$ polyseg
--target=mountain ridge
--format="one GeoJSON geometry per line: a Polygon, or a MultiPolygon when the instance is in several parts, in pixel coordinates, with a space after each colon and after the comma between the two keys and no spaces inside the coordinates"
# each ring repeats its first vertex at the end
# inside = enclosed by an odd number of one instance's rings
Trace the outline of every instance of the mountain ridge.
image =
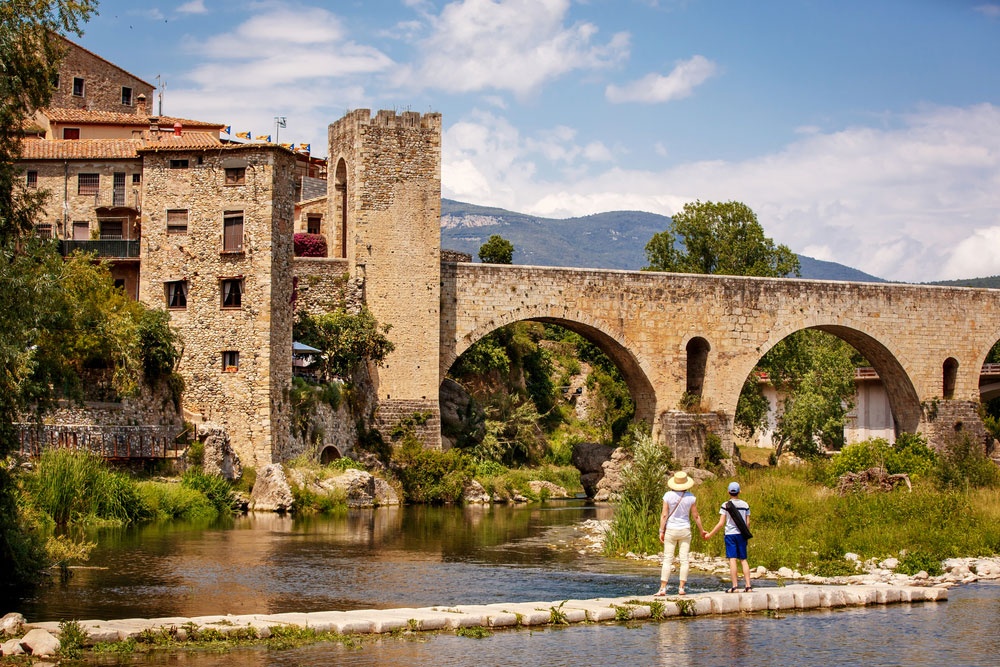
{"type": "MultiPolygon", "coordinates": [[[[480,247],[493,233],[502,236],[514,245],[514,263],[528,265],[630,270],[639,270],[646,265],[645,246],[652,236],[667,229],[671,218],[660,214],[638,211],[612,211],[564,219],[544,218],[493,207],[480,206],[441,198],[441,247],[467,253],[476,258],[480,247]]],[[[807,279],[865,282],[888,282],[883,279],[845,265],[798,255],[801,266],[801,277],[807,279]]]]}

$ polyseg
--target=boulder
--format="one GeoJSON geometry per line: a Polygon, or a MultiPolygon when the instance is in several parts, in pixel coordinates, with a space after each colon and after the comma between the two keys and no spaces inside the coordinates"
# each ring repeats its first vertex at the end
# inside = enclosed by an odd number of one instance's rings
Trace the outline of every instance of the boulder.
{"type": "Polygon", "coordinates": [[[228,432],[220,425],[209,422],[198,425],[198,437],[204,444],[203,467],[205,473],[211,475],[218,475],[230,481],[239,479],[242,475],[242,465],[237,453],[232,449],[228,432]]]}
{"type": "Polygon", "coordinates": [[[574,445],[572,455],[572,463],[581,473],[581,482],[588,497],[594,497],[598,490],[598,484],[604,476],[603,464],[611,459],[614,448],[607,445],[585,442],[574,445]]]}
{"type": "Polygon", "coordinates": [[[258,473],[250,498],[249,509],[255,511],[288,512],[291,508],[294,499],[288,482],[281,464],[274,463],[264,466],[258,473]]]}
{"type": "Polygon", "coordinates": [[[10,637],[19,636],[23,633],[24,619],[23,615],[19,613],[13,612],[7,614],[0,619],[0,637],[10,637]]]}
{"type": "Polygon", "coordinates": [[[60,647],[60,640],[44,629],[37,628],[31,630],[19,641],[22,648],[33,656],[51,656],[56,654],[60,647]]]}
{"type": "Polygon", "coordinates": [[[480,482],[472,480],[464,487],[462,500],[463,504],[489,504],[492,499],[480,482]]]}
{"type": "Polygon", "coordinates": [[[0,644],[0,655],[5,656],[23,655],[25,652],[20,643],[20,639],[15,638],[0,644]]]}
{"type": "Polygon", "coordinates": [[[466,436],[476,440],[481,439],[485,431],[485,421],[482,412],[473,401],[469,393],[458,383],[451,379],[446,378],[441,385],[439,392],[439,398],[442,439],[442,448],[446,450],[456,446],[460,436],[466,436]]]}
{"type": "Polygon", "coordinates": [[[564,498],[568,497],[566,489],[551,482],[538,480],[534,480],[527,483],[532,493],[543,498],[564,498]]]}
{"type": "Polygon", "coordinates": [[[631,461],[631,455],[624,449],[619,447],[614,450],[610,459],[602,464],[604,475],[597,485],[593,500],[602,501],[610,501],[618,498],[623,486],[621,474],[624,469],[631,461]]]}

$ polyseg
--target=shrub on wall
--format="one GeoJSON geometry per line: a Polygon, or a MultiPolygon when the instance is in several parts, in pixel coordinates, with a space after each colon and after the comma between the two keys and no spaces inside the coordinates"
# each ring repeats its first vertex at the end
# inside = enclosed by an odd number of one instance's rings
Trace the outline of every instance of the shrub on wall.
{"type": "Polygon", "coordinates": [[[327,257],[327,244],[325,236],[320,234],[300,233],[295,233],[293,239],[295,256],[308,257],[327,257]]]}

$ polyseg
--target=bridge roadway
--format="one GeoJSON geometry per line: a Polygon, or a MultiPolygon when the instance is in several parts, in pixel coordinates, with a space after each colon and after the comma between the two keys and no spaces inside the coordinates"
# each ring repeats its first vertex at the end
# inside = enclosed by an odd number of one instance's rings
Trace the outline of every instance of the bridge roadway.
{"type": "MultiPolygon", "coordinates": [[[[388,633],[402,631],[446,631],[464,628],[510,628],[590,622],[595,623],[645,619],[660,620],[684,616],[700,616],[785,610],[790,611],[865,605],[947,601],[947,587],[892,586],[887,584],[869,585],[822,585],[796,584],[787,586],[760,588],[748,593],[711,592],[661,598],[646,596],[471,605],[439,606],[423,608],[378,609],[300,613],[220,615],[189,618],[175,617],[167,618],[81,621],[80,625],[94,643],[121,641],[131,638],[140,639],[143,634],[167,632],[179,640],[189,638],[191,630],[202,631],[211,630],[222,635],[269,637],[273,628],[288,627],[309,628],[319,633],[356,634],[388,633]]],[[[42,629],[54,634],[59,632],[59,622],[26,623],[25,630],[42,629]]]]}
{"type": "Polygon", "coordinates": [[[898,431],[914,432],[926,429],[939,410],[927,408],[942,401],[961,403],[968,419],[973,419],[980,400],[980,376],[987,354],[1000,337],[1000,290],[916,285],[739,277],[445,262],[441,268],[440,378],[469,346],[499,327],[526,320],[559,324],[591,340],[614,361],[623,374],[636,404],[637,417],[658,428],[667,412],[677,410],[685,395],[700,395],[702,411],[724,414],[730,428],[743,383],[762,356],[783,338],[803,329],[818,329],[840,337],[864,355],[884,383],[898,431]]]}

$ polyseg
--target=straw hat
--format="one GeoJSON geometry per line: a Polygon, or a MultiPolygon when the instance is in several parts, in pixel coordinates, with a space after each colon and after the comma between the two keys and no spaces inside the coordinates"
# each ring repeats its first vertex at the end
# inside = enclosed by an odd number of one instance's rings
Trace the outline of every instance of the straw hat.
{"type": "Polygon", "coordinates": [[[689,476],[685,471],[677,471],[668,481],[668,485],[670,489],[677,491],[682,491],[687,490],[693,487],[695,483],[694,479],[689,476]]]}

